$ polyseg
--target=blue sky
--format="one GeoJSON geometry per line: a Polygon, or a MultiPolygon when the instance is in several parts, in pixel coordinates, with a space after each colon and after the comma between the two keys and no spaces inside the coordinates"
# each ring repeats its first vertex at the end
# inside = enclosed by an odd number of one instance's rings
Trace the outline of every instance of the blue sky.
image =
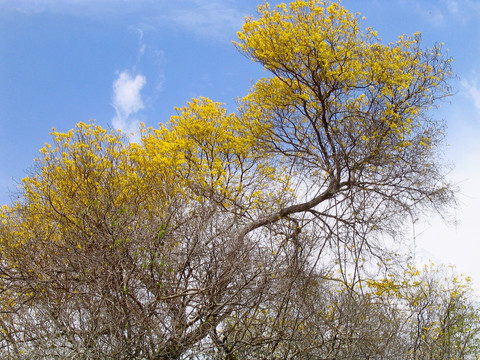
{"type": "MultiPolygon", "coordinates": [[[[65,132],[78,122],[93,119],[103,127],[133,130],[139,121],[151,126],[168,121],[176,106],[181,106],[193,97],[204,96],[227,104],[231,111],[235,111],[235,99],[246,94],[252,82],[265,75],[261,68],[238,53],[232,43],[246,16],[255,14],[256,7],[262,1],[242,0],[0,0],[0,203],[8,203],[10,194],[32,164],[41,146],[50,140],[49,133],[52,127],[65,132]]],[[[406,235],[414,238],[419,261],[430,258],[436,262],[453,263],[462,272],[472,276],[480,290],[480,237],[477,225],[480,213],[480,60],[480,0],[343,0],[343,6],[366,17],[363,24],[375,28],[385,42],[393,41],[400,35],[421,31],[424,47],[430,47],[437,42],[443,42],[454,60],[454,71],[458,76],[452,83],[455,95],[433,115],[447,120],[449,145],[445,151],[445,158],[456,166],[449,177],[460,185],[461,192],[459,198],[461,207],[456,211],[459,225],[446,227],[438,216],[419,221],[406,235]]]]}

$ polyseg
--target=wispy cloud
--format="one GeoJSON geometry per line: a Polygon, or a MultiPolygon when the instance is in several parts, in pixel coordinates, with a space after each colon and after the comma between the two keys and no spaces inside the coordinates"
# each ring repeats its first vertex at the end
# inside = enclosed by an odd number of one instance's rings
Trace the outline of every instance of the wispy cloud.
{"type": "Polygon", "coordinates": [[[224,38],[240,28],[245,16],[247,15],[233,6],[228,6],[227,2],[223,1],[201,0],[195,0],[193,1],[186,1],[182,7],[172,9],[171,19],[177,24],[201,37],[220,38],[224,38]]]}
{"type": "Polygon", "coordinates": [[[443,9],[435,5],[429,4],[426,7],[424,3],[415,2],[415,4],[411,7],[416,13],[422,17],[424,21],[437,28],[443,26],[446,20],[445,15],[443,9]]]}
{"type": "Polygon", "coordinates": [[[480,111],[480,82],[476,74],[474,74],[469,80],[463,79],[461,82],[462,88],[466,91],[466,95],[472,100],[477,110],[480,111]]]}
{"type": "Polygon", "coordinates": [[[456,24],[467,24],[472,20],[477,21],[480,14],[480,2],[477,0],[456,0],[426,1],[422,2],[411,0],[404,0],[404,4],[406,5],[423,18],[423,20],[435,27],[442,27],[451,24],[453,20],[456,24]]]}
{"type": "Polygon", "coordinates": [[[112,124],[115,129],[118,129],[130,135],[132,141],[138,141],[139,137],[138,128],[139,130],[139,121],[135,116],[140,110],[144,109],[144,104],[141,95],[141,91],[146,83],[146,79],[145,76],[139,74],[134,77],[129,71],[122,71],[118,76],[113,83],[112,90],[113,88],[112,104],[116,113],[112,120],[112,124]]]}
{"type": "Polygon", "coordinates": [[[443,0],[448,12],[454,15],[458,15],[468,20],[472,17],[476,17],[480,12],[480,2],[477,0],[443,0]]]}
{"type": "MultiPolygon", "coordinates": [[[[96,17],[103,15],[110,15],[115,12],[118,12],[118,0],[0,0],[0,6],[6,11],[16,11],[26,13],[41,13],[46,12],[51,13],[75,15],[81,16],[96,17]]],[[[127,2],[123,2],[121,8],[126,9],[128,4],[127,2]]],[[[131,9],[130,5],[127,9],[131,9]]]]}
{"type": "Polygon", "coordinates": [[[241,0],[186,0],[168,1],[136,0],[132,1],[106,0],[0,0],[0,8],[5,11],[17,11],[27,13],[49,13],[64,14],[101,19],[108,21],[113,21],[124,16],[128,16],[129,21],[133,20],[137,25],[141,24],[151,29],[158,29],[164,26],[170,27],[173,25],[191,32],[200,37],[219,38],[231,37],[231,33],[239,29],[244,18],[248,14],[238,9],[246,6],[241,0]]]}

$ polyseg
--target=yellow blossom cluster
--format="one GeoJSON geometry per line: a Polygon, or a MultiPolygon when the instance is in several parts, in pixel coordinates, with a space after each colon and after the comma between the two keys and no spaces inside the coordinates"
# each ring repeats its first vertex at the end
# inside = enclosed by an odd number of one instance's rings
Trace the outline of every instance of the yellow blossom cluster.
{"type": "MultiPolygon", "coordinates": [[[[330,153],[337,147],[349,147],[354,137],[356,142],[355,146],[371,158],[377,153],[379,144],[389,149],[389,153],[401,154],[405,148],[414,145],[430,146],[431,140],[425,129],[422,115],[440,98],[448,95],[449,89],[445,81],[451,74],[449,64],[451,60],[445,57],[439,44],[428,50],[420,49],[420,34],[399,37],[398,41],[383,45],[373,29],[362,30],[359,16],[348,11],[337,2],[314,0],[305,1],[297,0],[288,5],[281,4],[273,8],[267,3],[259,7],[259,18],[247,18],[236,45],[239,49],[254,61],[261,63],[274,76],[259,81],[248,96],[243,99],[244,106],[252,116],[269,125],[275,141],[311,143],[307,150],[317,153],[324,152],[322,156],[325,163],[325,152],[330,153]],[[280,127],[283,133],[277,132],[280,127]]],[[[290,145],[297,150],[302,146],[290,145]]]]}

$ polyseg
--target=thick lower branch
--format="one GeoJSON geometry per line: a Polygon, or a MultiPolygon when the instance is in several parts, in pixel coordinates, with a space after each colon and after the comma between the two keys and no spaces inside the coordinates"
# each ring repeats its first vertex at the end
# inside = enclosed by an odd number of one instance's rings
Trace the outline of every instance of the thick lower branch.
{"type": "Polygon", "coordinates": [[[309,201],[302,203],[289,206],[281,209],[269,215],[260,218],[246,225],[239,233],[237,237],[238,239],[242,239],[250,232],[263,226],[271,224],[279,220],[295,213],[304,212],[313,208],[318,205],[324,201],[329,199],[333,197],[340,187],[340,183],[335,180],[331,180],[331,182],[327,189],[323,192],[309,201]]]}

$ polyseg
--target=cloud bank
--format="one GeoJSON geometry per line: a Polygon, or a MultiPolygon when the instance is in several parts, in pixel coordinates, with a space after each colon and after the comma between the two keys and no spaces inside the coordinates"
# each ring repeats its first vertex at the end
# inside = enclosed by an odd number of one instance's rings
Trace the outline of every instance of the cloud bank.
{"type": "Polygon", "coordinates": [[[144,104],[141,95],[141,91],[146,83],[146,78],[141,74],[134,76],[127,70],[120,73],[113,83],[112,90],[113,90],[112,105],[114,107],[116,114],[112,119],[112,124],[115,129],[120,130],[130,135],[131,141],[138,141],[139,137],[139,133],[138,131],[140,122],[135,116],[140,110],[144,109],[144,104]]]}

